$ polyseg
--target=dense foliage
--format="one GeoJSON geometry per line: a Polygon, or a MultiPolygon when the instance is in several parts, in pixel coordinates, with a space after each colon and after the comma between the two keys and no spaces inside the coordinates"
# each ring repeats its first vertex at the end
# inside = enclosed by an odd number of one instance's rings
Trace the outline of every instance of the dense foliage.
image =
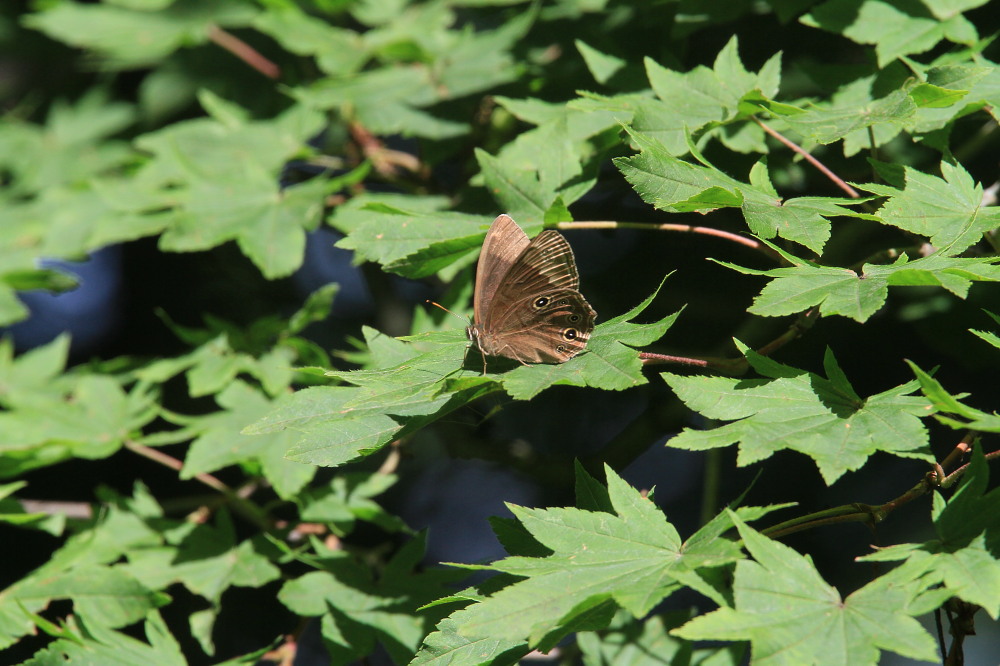
{"type": "Polygon", "coordinates": [[[1000,395],[1000,248],[997,7],[986,0],[537,0],[47,0],[0,7],[0,326],[0,526],[5,565],[0,602],[0,647],[11,662],[120,664],[311,663],[511,664],[535,650],[554,662],[595,664],[876,664],[890,653],[911,660],[962,664],[1000,618],[1000,490],[995,487],[1000,395]],[[491,220],[506,211],[530,234],[560,228],[576,250],[584,294],[600,315],[585,352],[561,365],[524,365],[469,353],[463,322],[423,303],[428,297],[468,316],[476,255],[491,220]]]}

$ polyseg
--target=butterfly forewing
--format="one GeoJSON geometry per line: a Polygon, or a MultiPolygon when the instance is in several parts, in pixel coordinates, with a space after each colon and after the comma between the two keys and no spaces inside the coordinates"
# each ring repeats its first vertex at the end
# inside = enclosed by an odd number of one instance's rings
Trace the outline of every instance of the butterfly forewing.
{"type": "Polygon", "coordinates": [[[502,214],[495,219],[490,228],[484,241],[477,267],[474,306],[474,318],[477,323],[482,323],[489,312],[494,296],[505,276],[531,242],[528,237],[509,216],[502,214]]]}
{"type": "Polygon", "coordinates": [[[555,230],[547,230],[535,237],[517,260],[510,268],[504,278],[505,289],[512,288],[522,291],[530,292],[547,289],[579,289],[579,278],[572,251],[564,237],[555,230]]]}

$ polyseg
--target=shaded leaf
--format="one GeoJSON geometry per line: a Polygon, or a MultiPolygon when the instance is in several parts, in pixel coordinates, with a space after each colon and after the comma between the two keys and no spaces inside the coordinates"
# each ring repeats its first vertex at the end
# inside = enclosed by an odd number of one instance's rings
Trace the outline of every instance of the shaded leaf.
{"type": "Polygon", "coordinates": [[[324,617],[323,635],[337,663],[366,656],[373,648],[376,640],[380,641],[397,663],[402,663],[415,654],[423,638],[437,619],[433,613],[415,614],[416,609],[445,591],[445,584],[456,579],[455,573],[450,571],[420,572],[412,570],[423,551],[423,539],[419,538],[406,545],[389,563],[382,576],[375,582],[369,568],[342,552],[330,552],[323,563],[323,570],[311,572],[286,583],[279,593],[279,600],[297,614],[324,617]]]}
{"type": "MultiPolygon", "coordinates": [[[[874,0],[828,0],[810,11],[803,21],[808,25],[819,27],[845,36],[859,43],[875,45],[879,64],[883,66],[901,56],[926,52],[944,38],[953,39],[957,27],[948,23],[967,23],[962,16],[948,13],[952,18],[942,22],[922,3],[892,2],[882,2],[874,0]]],[[[975,32],[973,28],[970,41],[975,40],[975,32]]]]}
{"type": "MultiPolygon", "coordinates": [[[[80,627],[80,633],[86,638],[82,640],[61,639],[52,643],[34,655],[30,660],[23,662],[25,666],[53,666],[57,664],[102,664],[128,666],[140,663],[152,666],[183,666],[188,663],[181,650],[159,613],[154,612],[144,621],[144,632],[148,642],[144,642],[123,633],[108,630],[88,622],[80,627]]],[[[249,660],[241,662],[234,659],[234,663],[253,663],[249,660]]]]}
{"type": "Polygon", "coordinates": [[[33,621],[23,610],[40,611],[54,600],[65,599],[73,601],[74,610],[95,626],[119,628],[144,619],[148,613],[167,602],[167,597],[146,587],[123,569],[90,565],[46,575],[32,575],[22,579],[0,593],[0,646],[6,646],[32,629],[33,621]]]}
{"type": "Polygon", "coordinates": [[[12,411],[0,412],[0,428],[5,434],[4,442],[0,442],[0,476],[8,476],[41,466],[54,464],[72,457],[95,459],[110,456],[120,448],[133,431],[150,422],[156,415],[155,403],[145,387],[137,387],[127,395],[113,378],[101,375],[82,375],[72,384],[72,388],[65,397],[66,401],[33,401],[12,411]]]}
{"type": "MultiPolygon", "coordinates": [[[[1000,530],[995,521],[983,517],[996,515],[997,496],[995,492],[982,499],[981,505],[994,513],[988,514],[953,511],[945,518],[938,517],[935,524],[944,535],[940,538],[920,543],[899,544],[879,549],[874,553],[857,559],[863,561],[888,561],[907,560],[920,570],[936,577],[944,586],[944,591],[970,603],[981,606],[995,621],[1000,613],[1000,530]],[[954,539],[950,533],[960,532],[967,535],[978,529],[983,530],[971,538],[954,539]],[[968,520],[966,525],[955,520],[968,520]]],[[[948,506],[936,495],[935,505],[948,506]]]]}
{"type": "Polygon", "coordinates": [[[42,31],[54,38],[76,46],[92,49],[106,59],[105,66],[111,69],[130,69],[152,64],[166,57],[183,46],[207,42],[210,26],[215,25],[233,27],[246,26],[257,12],[254,8],[236,0],[222,0],[208,4],[188,1],[177,2],[159,11],[136,11],[128,7],[109,4],[92,5],[73,2],[60,2],[28,17],[25,22],[31,27],[42,31]]]}
{"type": "Polygon", "coordinates": [[[258,462],[265,477],[274,487],[279,496],[288,499],[297,495],[314,476],[315,468],[285,459],[284,455],[295,439],[295,432],[283,431],[250,437],[240,433],[244,427],[275,408],[276,404],[243,382],[234,381],[217,395],[216,400],[222,409],[192,421],[186,428],[186,432],[195,437],[187,454],[180,477],[186,479],[231,465],[252,461],[258,462]]]}

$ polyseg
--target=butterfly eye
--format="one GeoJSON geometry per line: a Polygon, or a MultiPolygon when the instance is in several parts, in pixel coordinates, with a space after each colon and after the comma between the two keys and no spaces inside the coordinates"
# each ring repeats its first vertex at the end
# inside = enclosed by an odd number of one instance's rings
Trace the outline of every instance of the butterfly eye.
{"type": "Polygon", "coordinates": [[[578,331],[573,328],[567,328],[562,331],[562,336],[564,339],[569,341],[576,340],[578,336],[578,331]]]}
{"type": "Polygon", "coordinates": [[[536,309],[541,309],[545,307],[549,304],[550,300],[548,297],[543,296],[536,299],[533,304],[536,309]]]}

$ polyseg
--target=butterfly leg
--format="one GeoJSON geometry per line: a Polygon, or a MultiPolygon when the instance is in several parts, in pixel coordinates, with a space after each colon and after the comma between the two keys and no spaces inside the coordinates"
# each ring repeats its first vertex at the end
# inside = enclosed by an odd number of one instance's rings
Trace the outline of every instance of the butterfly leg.
{"type": "Polygon", "coordinates": [[[526,367],[530,364],[523,360],[517,353],[514,347],[508,344],[503,347],[502,349],[506,350],[505,356],[507,356],[516,360],[526,367]]]}

